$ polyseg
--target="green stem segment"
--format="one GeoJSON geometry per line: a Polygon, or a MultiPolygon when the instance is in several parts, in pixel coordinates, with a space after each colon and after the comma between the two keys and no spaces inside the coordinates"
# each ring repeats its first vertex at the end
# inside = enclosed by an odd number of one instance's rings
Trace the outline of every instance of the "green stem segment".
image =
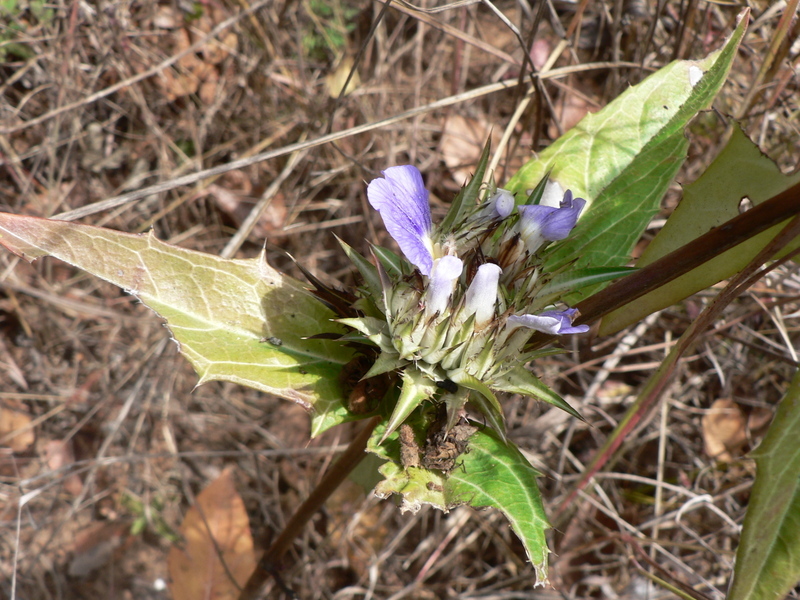
{"type": "Polygon", "coordinates": [[[279,536],[270,546],[263,556],[241,592],[238,600],[254,600],[259,597],[259,592],[268,579],[278,570],[281,560],[295,539],[313,516],[350,473],[363,460],[368,440],[381,418],[375,416],[359,431],[348,447],[333,465],[309,496],[294,513],[279,536]]]}

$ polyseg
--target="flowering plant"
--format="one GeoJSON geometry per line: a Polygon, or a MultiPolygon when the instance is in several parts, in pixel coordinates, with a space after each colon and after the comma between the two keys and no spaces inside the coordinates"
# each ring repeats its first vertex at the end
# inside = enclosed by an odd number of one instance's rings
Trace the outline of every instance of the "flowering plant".
{"type": "MultiPolygon", "coordinates": [[[[534,330],[556,335],[587,332],[588,325],[572,326],[577,310],[555,308],[559,293],[548,286],[551,277],[540,270],[549,243],[565,239],[576,223],[586,200],[573,198],[568,190],[554,207],[539,202],[561,194],[558,184],[548,182],[535,190],[529,201],[515,212],[515,198],[506,190],[487,191],[484,200],[465,211],[463,218],[444,220],[453,224],[450,229],[432,226],[427,193],[418,170],[411,165],[386,168],[383,178],[372,180],[367,189],[370,204],[380,212],[386,227],[412,266],[379,249],[378,278],[381,284],[365,294],[370,309],[363,316],[339,320],[363,334],[381,353],[364,378],[402,371],[403,386],[383,436],[391,434],[422,401],[435,399],[446,407],[445,429],[449,431],[463,414],[464,405],[470,397],[485,417],[502,436],[502,410],[492,390],[514,392],[523,389],[578,416],[568,404],[548,390],[523,367],[541,352],[524,350],[534,330]]],[[[375,269],[362,257],[357,262],[365,279],[376,279],[375,269]]],[[[475,194],[466,192],[462,197],[468,201],[475,194]]],[[[459,202],[450,211],[462,210],[459,202]]]]}
{"type": "MultiPolygon", "coordinates": [[[[374,245],[371,260],[344,242],[340,244],[364,280],[358,290],[344,291],[326,286],[308,273],[313,289],[272,269],[264,258],[228,260],[171,246],[154,238],[64,222],[0,213],[0,243],[29,260],[51,254],[116,284],[136,296],[167,320],[171,333],[204,382],[225,379],[296,401],[313,413],[312,435],[342,423],[372,417],[342,459],[336,480],[298,509],[298,517],[264,556],[277,563],[292,538],[367,449],[384,460],[377,495],[400,494],[405,510],[429,504],[445,510],[462,504],[500,508],[523,543],[540,582],[547,581],[547,520],[536,483],[537,472],[506,434],[499,392],[531,396],[578,417],[578,412],[537,378],[527,365],[557,350],[543,348],[549,337],[586,333],[588,325],[579,321],[609,315],[602,326],[610,332],[740,271],[742,251],[735,266],[715,264],[690,283],[679,282],[666,294],[637,273],[617,283],[636,280],[636,286],[591,294],[630,270],[622,268],[686,155],[685,127],[697,112],[709,106],[725,79],[745,30],[744,19],[722,49],[701,61],[676,61],[631,89],[600,112],[590,116],[523,167],[500,190],[487,178],[489,147],[485,149],[471,181],[458,193],[442,223],[433,224],[421,173],[411,165],[389,167],[367,186],[367,196],[404,256],[374,245]]],[[[770,198],[760,187],[749,194],[755,202],[770,198]]],[[[800,539],[775,528],[770,539],[800,539]]],[[[659,249],[661,257],[670,250],[671,239],[659,249]]],[[[736,208],[742,196],[724,199],[736,208]]],[[[749,257],[771,242],[767,239],[749,257]]]]}

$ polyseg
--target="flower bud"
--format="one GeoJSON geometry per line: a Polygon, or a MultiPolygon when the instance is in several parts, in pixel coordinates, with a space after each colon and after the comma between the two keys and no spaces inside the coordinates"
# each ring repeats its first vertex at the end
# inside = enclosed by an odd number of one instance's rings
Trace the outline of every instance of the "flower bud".
{"type": "Polygon", "coordinates": [[[447,308],[454,289],[455,284],[463,269],[463,262],[455,256],[445,256],[434,261],[427,290],[424,298],[426,319],[436,314],[443,314],[447,308]]]}
{"type": "Polygon", "coordinates": [[[502,270],[497,264],[487,263],[479,267],[466,293],[465,300],[465,316],[475,314],[475,323],[476,329],[482,329],[493,319],[497,300],[498,282],[502,270]]]}
{"type": "Polygon", "coordinates": [[[489,207],[491,210],[491,216],[494,218],[504,219],[510,215],[515,205],[515,200],[513,194],[506,190],[502,189],[498,189],[489,200],[489,207]]]}

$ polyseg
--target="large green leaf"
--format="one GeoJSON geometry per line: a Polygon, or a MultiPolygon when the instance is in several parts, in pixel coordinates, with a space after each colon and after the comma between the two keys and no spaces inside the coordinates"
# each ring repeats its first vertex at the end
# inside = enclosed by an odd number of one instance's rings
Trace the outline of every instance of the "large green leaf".
{"type": "MultiPolygon", "coordinates": [[[[685,127],[698,112],[709,107],[724,82],[745,31],[747,19],[743,18],[722,49],[699,61],[675,61],[628,90],[596,114],[586,116],[579,124],[542,152],[539,157],[525,164],[505,187],[518,194],[534,187],[547,172],[551,171],[550,178],[587,200],[588,206],[569,238],[554,248],[548,258],[547,269],[551,271],[573,262],[575,267],[619,266],[626,263],[632,248],[659,207],[659,203],[669,184],[685,159],[688,145],[684,133],[685,127]]],[[[593,292],[595,286],[569,298],[572,302],[593,292]]]]}
{"type": "Polygon", "coordinates": [[[757,475],[751,494],[737,553],[733,582],[727,600],[761,600],[783,598],[800,579],[800,434],[800,371],[797,371],[779,407],[768,432],[759,447],[752,452],[757,464],[757,475]]]}
{"type": "MultiPolygon", "coordinates": [[[[665,226],[648,246],[636,265],[642,268],[740,214],[740,201],[745,197],[757,205],[800,182],[800,172],[790,176],[784,176],[774,162],[761,152],[738,127],[734,127],[731,139],[702,176],[686,187],[683,198],[665,226]]],[[[742,243],[693,270],[605,317],[601,327],[601,335],[610,334],[656,311],[676,303],[691,295],[735,274],[747,265],[775,236],[784,225],[777,225],[742,243]]]]}
{"type": "Polygon", "coordinates": [[[350,359],[350,350],[330,340],[311,340],[303,338],[319,333],[341,331],[331,320],[334,315],[297,281],[274,270],[266,262],[264,254],[255,259],[230,260],[169,245],[155,238],[153,234],[134,235],[96,227],[0,213],[0,244],[29,261],[49,254],[116,285],[135,296],[165,319],[182,352],[196,369],[202,383],[213,380],[225,380],[252,387],[295,401],[314,412],[313,430],[316,434],[347,418],[337,377],[343,364],[350,359]]]}
{"type": "Polygon", "coordinates": [[[536,571],[538,585],[547,582],[547,559],[549,552],[546,541],[545,532],[549,527],[536,479],[540,475],[512,442],[503,442],[497,433],[490,428],[480,429],[469,438],[468,451],[458,457],[455,468],[447,475],[439,471],[415,467],[403,468],[399,463],[399,442],[396,432],[380,447],[376,442],[384,435],[380,425],[369,445],[370,451],[389,461],[379,469],[385,479],[376,488],[375,493],[383,497],[398,493],[402,498],[401,509],[416,511],[425,503],[446,511],[464,504],[477,508],[486,507],[498,508],[507,517],[513,530],[523,543],[527,554],[536,571]]]}
{"type": "Polygon", "coordinates": [[[544,584],[547,580],[547,559],[549,552],[544,532],[550,527],[544,508],[536,480],[540,475],[512,442],[504,442],[495,431],[487,428],[477,432],[469,441],[469,452],[463,455],[463,468],[453,469],[447,482],[455,496],[466,499],[469,505],[475,507],[490,507],[498,509],[507,517],[513,530],[523,543],[527,554],[537,573],[537,584],[544,584]]]}

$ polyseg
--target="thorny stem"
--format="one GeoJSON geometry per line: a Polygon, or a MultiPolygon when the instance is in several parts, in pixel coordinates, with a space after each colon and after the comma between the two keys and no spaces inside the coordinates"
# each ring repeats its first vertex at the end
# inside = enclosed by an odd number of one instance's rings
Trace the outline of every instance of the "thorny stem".
{"type": "Polygon", "coordinates": [[[308,522],[363,458],[367,443],[381,417],[373,417],[358,433],[344,452],[332,466],[319,483],[292,516],[279,536],[270,546],[263,556],[242,590],[238,600],[256,600],[264,584],[279,568],[281,560],[295,539],[303,530],[308,522]]]}

